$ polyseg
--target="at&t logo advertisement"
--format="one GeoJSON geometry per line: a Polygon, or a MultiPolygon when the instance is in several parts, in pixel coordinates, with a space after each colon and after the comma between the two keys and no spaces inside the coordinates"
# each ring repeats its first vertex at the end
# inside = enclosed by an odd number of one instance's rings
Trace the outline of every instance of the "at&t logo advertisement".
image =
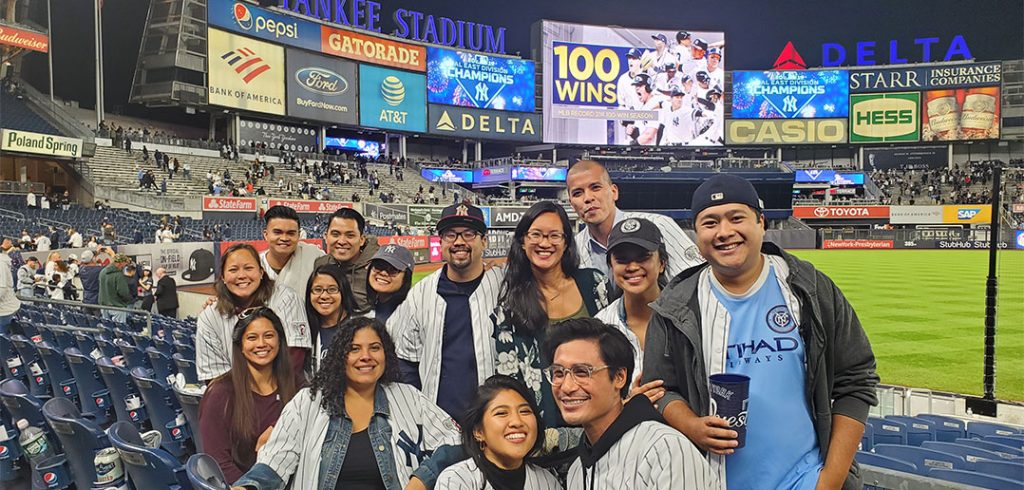
{"type": "Polygon", "coordinates": [[[416,132],[426,132],[426,77],[423,75],[367,65],[360,65],[359,77],[360,111],[360,125],[388,129],[392,129],[416,132]]]}

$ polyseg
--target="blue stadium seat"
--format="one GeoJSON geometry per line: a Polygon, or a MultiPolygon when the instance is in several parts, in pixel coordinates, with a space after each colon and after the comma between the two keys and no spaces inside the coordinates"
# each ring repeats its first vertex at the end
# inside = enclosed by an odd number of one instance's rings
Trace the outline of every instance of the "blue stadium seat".
{"type": "Polygon", "coordinates": [[[154,449],[146,447],[136,427],[130,423],[120,421],[113,424],[107,431],[109,440],[121,455],[125,470],[136,489],[154,489],[183,490],[191,487],[184,469],[172,455],[161,449],[154,449]]]}
{"type": "Polygon", "coordinates": [[[111,400],[109,394],[109,390],[105,385],[96,368],[95,363],[92,358],[84,354],[76,347],[69,347],[64,350],[64,354],[73,373],[77,384],[81,413],[95,421],[98,425],[105,426],[111,421],[111,400]]]}
{"type": "Polygon", "coordinates": [[[886,419],[875,417],[868,417],[874,426],[873,435],[873,445],[884,444],[892,444],[907,445],[907,428],[905,423],[898,421],[891,421],[886,419]]]}
{"type": "Polygon", "coordinates": [[[939,469],[933,469],[929,472],[928,476],[946,481],[964,484],[991,490],[1020,490],[1021,486],[1020,482],[1008,479],[983,474],[970,471],[939,469]]]}
{"type": "Polygon", "coordinates": [[[93,336],[88,333],[80,331],[75,331],[74,334],[75,342],[80,351],[90,356],[95,360],[104,355],[99,349],[93,336]]]}
{"type": "Polygon", "coordinates": [[[929,469],[935,468],[948,469],[969,469],[964,458],[956,455],[919,447],[890,444],[876,444],[873,451],[877,454],[887,456],[912,463],[918,468],[918,474],[926,476],[929,469]]]}
{"type": "Polygon", "coordinates": [[[174,363],[176,364],[178,373],[183,375],[187,384],[199,384],[196,365],[194,358],[185,358],[181,353],[175,353],[173,356],[174,363]]]}
{"type": "Polygon", "coordinates": [[[998,444],[1002,444],[1017,449],[1024,450],[1024,438],[1015,436],[1011,436],[989,435],[982,438],[983,441],[993,442],[998,444]]]}
{"type": "Polygon", "coordinates": [[[962,438],[966,437],[966,423],[964,420],[946,416],[929,414],[920,414],[916,417],[927,420],[931,420],[937,423],[936,428],[936,441],[945,442],[955,442],[957,438],[962,438]]]}
{"type": "Polygon", "coordinates": [[[957,455],[963,457],[968,464],[969,469],[973,470],[973,466],[977,461],[989,459],[994,460],[999,460],[1004,459],[999,454],[983,449],[956,443],[932,441],[927,441],[921,445],[924,448],[957,455]]]}
{"type": "Polygon", "coordinates": [[[58,397],[46,402],[42,408],[42,412],[52,428],[53,432],[60,441],[71,470],[72,476],[78,488],[87,489],[91,487],[96,478],[94,458],[96,452],[109,446],[107,436],[99,426],[90,420],[83,418],[76,406],[67,399],[58,397]]]}
{"type": "Polygon", "coordinates": [[[138,367],[142,367],[152,369],[148,356],[146,355],[144,351],[132,345],[128,345],[125,343],[117,342],[115,343],[124,357],[127,367],[131,369],[138,367]]]}
{"type": "Polygon", "coordinates": [[[185,465],[188,477],[195,490],[230,490],[230,486],[226,481],[225,477],[217,462],[210,455],[203,453],[199,453],[190,457],[185,465]]]}
{"type": "Polygon", "coordinates": [[[126,369],[111,362],[110,358],[102,357],[97,362],[97,370],[108,388],[112,405],[119,421],[127,421],[133,423],[140,428],[149,423],[148,413],[144,407],[136,410],[127,410],[126,399],[130,396],[140,397],[138,390],[126,369]]]}
{"type": "Polygon", "coordinates": [[[52,397],[53,391],[50,382],[50,377],[40,357],[38,352],[32,342],[22,335],[15,334],[10,337],[11,341],[23,362],[23,366],[27,370],[27,374],[29,381],[28,386],[32,395],[44,401],[52,397]]]}
{"type": "Polygon", "coordinates": [[[22,380],[28,383],[28,371],[26,366],[11,341],[8,333],[0,333],[0,360],[3,364],[3,375],[0,379],[13,378],[22,380]]]}
{"type": "Polygon", "coordinates": [[[1005,436],[1021,434],[1021,430],[1017,428],[1008,425],[995,423],[970,421],[967,425],[967,438],[980,439],[990,435],[1005,436]]]}
{"type": "Polygon", "coordinates": [[[74,375],[68,367],[67,362],[59,349],[53,344],[48,341],[37,342],[35,346],[42,360],[46,367],[53,392],[55,396],[61,396],[71,398],[73,402],[77,403],[77,386],[75,383],[74,375]]]}
{"type": "Polygon", "coordinates": [[[148,357],[157,379],[165,380],[172,375],[177,374],[178,370],[176,365],[169,355],[161,351],[154,347],[148,347],[144,350],[148,357]]]}
{"type": "Polygon", "coordinates": [[[1001,455],[1006,459],[1014,457],[1024,457],[1024,450],[1019,449],[1001,444],[993,442],[977,439],[960,438],[956,440],[957,443],[988,450],[1001,455]]]}
{"type": "Polygon", "coordinates": [[[995,461],[988,460],[984,461],[979,461],[975,463],[974,471],[981,473],[1013,480],[1020,482],[1024,487],[1024,461],[1011,461],[1001,460],[995,461]]]}
{"type": "Polygon", "coordinates": [[[94,338],[96,345],[103,357],[113,358],[122,355],[120,351],[113,342],[113,339],[106,334],[97,334],[94,338]]]}
{"type": "Polygon", "coordinates": [[[202,399],[202,395],[195,395],[183,392],[177,385],[172,385],[172,389],[180,405],[188,423],[191,434],[193,434],[193,439],[197,452],[203,452],[202,438],[199,429],[199,406],[202,399]]]}
{"type": "Polygon", "coordinates": [[[30,394],[24,384],[17,380],[6,380],[0,383],[0,398],[5,406],[12,419],[11,422],[15,422],[20,419],[24,419],[28,421],[30,425],[49,431],[49,428],[42,414],[42,410],[43,402],[30,394]]]}
{"type": "Polygon", "coordinates": [[[861,439],[858,450],[861,451],[870,451],[873,445],[874,424],[871,420],[865,421],[865,427],[864,432],[861,439]]]}
{"type": "Polygon", "coordinates": [[[145,403],[154,430],[160,431],[163,437],[162,447],[167,451],[177,457],[182,457],[186,453],[185,440],[175,441],[181,439],[180,434],[172,434],[167,425],[174,423],[181,410],[179,404],[164,380],[155,379],[151,369],[137,367],[130,370],[133,379],[145,403]]]}
{"type": "Polygon", "coordinates": [[[71,333],[64,329],[54,326],[50,326],[46,330],[50,331],[57,347],[61,351],[69,347],[77,347],[74,337],[71,333]]]}
{"type": "Polygon", "coordinates": [[[884,417],[886,421],[893,421],[902,422],[906,425],[907,433],[907,444],[913,446],[920,446],[924,441],[935,441],[935,422],[930,420],[913,417],[892,415],[884,417]]]}
{"type": "Polygon", "coordinates": [[[911,473],[917,473],[917,467],[912,463],[892,457],[864,451],[858,451],[855,458],[859,464],[873,466],[897,471],[901,471],[911,473]]]}

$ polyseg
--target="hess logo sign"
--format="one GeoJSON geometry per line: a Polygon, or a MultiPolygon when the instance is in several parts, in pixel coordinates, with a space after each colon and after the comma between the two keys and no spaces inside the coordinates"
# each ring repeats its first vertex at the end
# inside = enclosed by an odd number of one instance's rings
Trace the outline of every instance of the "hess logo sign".
{"type": "Polygon", "coordinates": [[[858,142],[919,141],[919,118],[920,94],[910,93],[871,94],[851,96],[850,142],[858,142]]]}

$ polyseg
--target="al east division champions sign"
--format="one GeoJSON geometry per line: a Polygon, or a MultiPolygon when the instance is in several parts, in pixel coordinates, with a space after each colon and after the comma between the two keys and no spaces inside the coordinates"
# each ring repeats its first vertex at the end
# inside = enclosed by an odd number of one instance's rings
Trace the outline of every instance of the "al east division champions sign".
{"type": "Polygon", "coordinates": [[[285,115],[285,103],[284,78],[285,68],[283,47],[209,28],[208,36],[209,104],[280,115],[285,115]]]}
{"type": "Polygon", "coordinates": [[[848,113],[849,80],[847,70],[799,71],[789,71],[781,70],[760,72],[733,72],[732,117],[737,119],[822,118],[846,117],[848,113]]]}
{"type": "Polygon", "coordinates": [[[286,80],[288,97],[287,110],[289,116],[343,124],[358,125],[357,64],[349,61],[318,55],[295,49],[287,49],[287,69],[286,80]]]}
{"type": "Polygon", "coordinates": [[[535,106],[534,98],[535,66],[533,61],[491,56],[470,52],[430,47],[427,52],[428,57],[427,84],[429,102],[474,108],[530,112],[534,112],[535,106]]]}
{"type": "Polygon", "coordinates": [[[855,94],[850,97],[850,143],[881,142],[917,142],[920,138],[920,119],[919,115],[920,92],[896,92],[881,94],[855,94]]]}

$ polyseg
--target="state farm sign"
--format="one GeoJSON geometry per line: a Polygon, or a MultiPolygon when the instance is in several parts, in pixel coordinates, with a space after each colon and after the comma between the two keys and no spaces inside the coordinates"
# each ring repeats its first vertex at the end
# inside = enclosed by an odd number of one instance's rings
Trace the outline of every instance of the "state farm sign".
{"type": "Polygon", "coordinates": [[[352,208],[353,204],[349,202],[323,201],[311,200],[298,200],[268,199],[268,207],[279,205],[294,209],[297,213],[330,214],[341,208],[352,208]]]}
{"type": "Polygon", "coordinates": [[[379,246],[385,246],[391,244],[396,244],[411,250],[429,248],[429,237],[425,236],[383,236],[377,238],[379,246]]]}
{"type": "Polygon", "coordinates": [[[258,208],[256,198],[229,197],[209,196],[203,196],[203,211],[228,212],[256,212],[258,208]]]}
{"type": "Polygon", "coordinates": [[[797,218],[808,219],[888,219],[890,215],[889,206],[793,206],[793,216],[797,218]]]}

